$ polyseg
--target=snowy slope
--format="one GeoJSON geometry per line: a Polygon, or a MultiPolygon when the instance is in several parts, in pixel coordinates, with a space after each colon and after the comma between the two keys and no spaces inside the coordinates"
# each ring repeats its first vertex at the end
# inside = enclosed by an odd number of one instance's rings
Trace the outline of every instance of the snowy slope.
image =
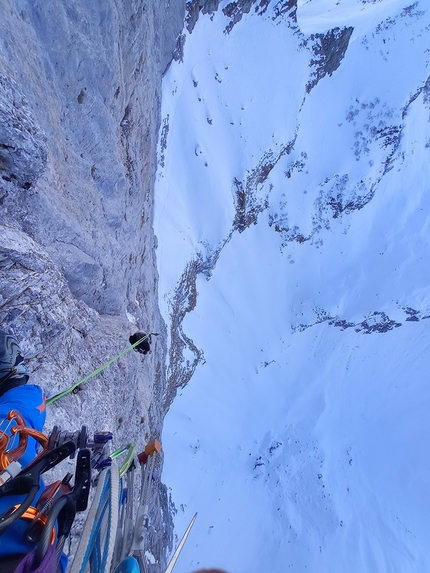
{"type": "Polygon", "coordinates": [[[428,384],[430,331],[429,266],[430,152],[429,8],[424,2],[346,0],[297,2],[259,2],[232,27],[231,5],[224,1],[213,15],[201,15],[192,33],[185,31],[184,59],[173,64],[165,77],[155,216],[161,300],[166,321],[171,325],[170,384],[180,384],[194,372],[187,386],[180,390],[167,416],[163,435],[165,454],[164,478],[178,511],[175,519],[178,536],[196,511],[200,514],[176,570],[184,573],[200,566],[220,566],[233,573],[301,571],[367,572],[430,571],[428,478],[430,467],[428,451],[430,391],[428,384]]]}

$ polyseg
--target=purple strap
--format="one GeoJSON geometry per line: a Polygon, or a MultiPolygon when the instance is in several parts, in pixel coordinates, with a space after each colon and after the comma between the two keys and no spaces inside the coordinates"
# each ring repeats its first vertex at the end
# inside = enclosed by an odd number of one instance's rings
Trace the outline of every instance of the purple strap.
{"type": "Polygon", "coordinates": [[[16,569],[15,573],[56,573],[56,551],[54,546],[51,544],[46,554],[39,567],[34,567],[34,562],[36,555],[36,550],[34,550],[28,554],[26,556],[21,562],[16,569]]]}

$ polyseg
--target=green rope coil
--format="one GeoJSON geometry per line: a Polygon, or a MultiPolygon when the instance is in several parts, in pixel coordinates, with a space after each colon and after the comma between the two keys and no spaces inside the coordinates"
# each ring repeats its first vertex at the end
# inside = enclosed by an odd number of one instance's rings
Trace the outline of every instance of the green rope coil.
{"type": "Polygon", "coordinates": [[[133,349],[152,335],[156,335],[158,333],[148,333],[143,337],[132,345],[110,360],[98,368],[93,372],[81,380],[72,385],[71,387],[51,397],[46,400],[46,405],[49,405],[63,397],[71,393],[78,387],[82,384],[95,376],[101,372],[124,355],[133,349]]]}

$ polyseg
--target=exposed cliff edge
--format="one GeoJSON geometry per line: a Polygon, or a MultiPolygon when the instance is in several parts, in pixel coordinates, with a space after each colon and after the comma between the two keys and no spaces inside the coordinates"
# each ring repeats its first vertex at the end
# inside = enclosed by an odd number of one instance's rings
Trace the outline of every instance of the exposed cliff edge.
{"type": "MultiPolygon", "coordinates": [[[[177,37],[183,25],[185,0],[138,0],[126,3],[107,0],[96,6],[82,0],[42,2],[4,0],[0,12],[0,325],[20,339],[34,382],[41,384],[49,395],[66,388],[127,347],[129,335],[136,330],[165,331],[157,306],[157,275],[152,220],[156,146],[159,124],[162,74],[170,62],[177,37]]],[[[94,430],[113,430],[117,446],[136,440],[141,447],[149,437],[161,433],[165,353],[163,335],[154,340],[153,352],[145,358],[131,352],[76,393],[49,407],[47,428],[58,422],[65,429],[76,429],[84,423],[94,430]]],[[[168,515],[154,514],[153,551],[162,565],[171,534],[168,515]]],[[[158,571],[160,566],[154,563],[150,571],[158,571]]]]}

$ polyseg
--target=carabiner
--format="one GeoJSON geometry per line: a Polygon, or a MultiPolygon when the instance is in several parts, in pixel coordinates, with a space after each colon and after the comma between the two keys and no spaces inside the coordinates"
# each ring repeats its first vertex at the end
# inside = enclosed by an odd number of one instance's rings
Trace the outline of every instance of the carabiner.
{"type": "MultiPolygon", "coordinates": [[[[9,444],[10,438],[4,430],[0,438],[0,471],[4,470],[13,461],[20,460],[26,449],[28,441],[27,435],[23,433],[19,435],[19,439],[18,446],[14,449],[10,451],[6,450],[9,444]]],[[[15,421],[17,425],[12,427],[10,431],[11,433],[11,437],[15,435],[19,430],[25,428],[25,422],[20,413],[15,410],[12,410],[8,413],[7,418],[10,422],[15,421]]]]}

